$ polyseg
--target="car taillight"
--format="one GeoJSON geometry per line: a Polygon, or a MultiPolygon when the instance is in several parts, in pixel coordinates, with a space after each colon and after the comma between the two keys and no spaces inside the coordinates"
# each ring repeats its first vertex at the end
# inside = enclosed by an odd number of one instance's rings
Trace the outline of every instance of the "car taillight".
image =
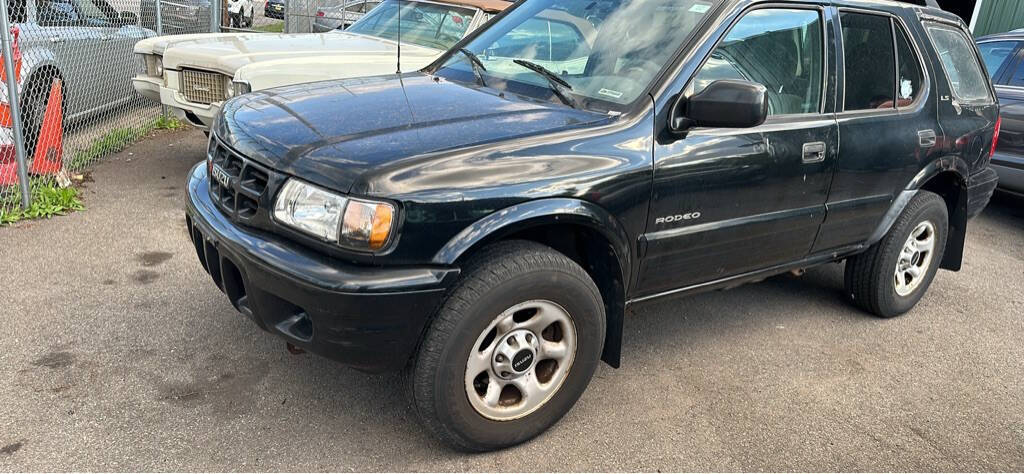
{"type": "Polygon", "coordinates": [[[317,17],[324,17],[325,15],[325,14],[322,10],[318,10],[317,13],[317,17]]]}
{"type": "MultiPolygon", "coordinates": [[[[15,80],[20,83],[22,63],[22,55],[20,50],[19,39],[20,29],[16,25],[11,27],[12,48],[11,46],[14,70],[15,80]]],[[[0,81],[6,81],[6,68],[0,67],[0,81]]]]}
{"type": "Polygon", "coordinates": [[[989,156],[990,160],[994,155],[998,143],[1001,127],[1001,123],[1002,119],[1001,116],[996,120],[995,127],[989,156]]]}

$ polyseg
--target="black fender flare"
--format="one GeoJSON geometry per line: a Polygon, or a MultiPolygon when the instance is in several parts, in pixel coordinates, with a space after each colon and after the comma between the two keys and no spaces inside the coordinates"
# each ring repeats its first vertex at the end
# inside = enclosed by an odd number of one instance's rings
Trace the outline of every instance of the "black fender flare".
{"type": "Polygon", "coordinates": [[[611,245],[621,273],[623,301],[608,311],[606,333],[602,357],[605,362],[616,368],[620,365],[624,312],[624,301],[631,281],[633,260],[627,233],[618,220],[605,209],[591,202],[573,198],[545,198],[516,204],[493,212],[469,225],[448,241],[432,258],[432,263],[439,265],[453,265],[469,252],[478,247],[528,229],[541,226],[570,224],[584,226],[602,235],[611,245]]]}
{"type": "Polygon", "coordinates": [[[908,182],[904,189],[896,194],[889,208],[876,228],[867,241],[866,246],[874,245],[885,236],[911,199],[929,182],[941,173],[952,172],[957,178],[960,188],[957,202],[952,204],[949,215],[949,234],[943,259],[940,268],[956,271],[961,268],[968,216],[967,187],[969,172],[968,164],[958,157],[952,156],[937,159],[928,164],[908,182]]]}

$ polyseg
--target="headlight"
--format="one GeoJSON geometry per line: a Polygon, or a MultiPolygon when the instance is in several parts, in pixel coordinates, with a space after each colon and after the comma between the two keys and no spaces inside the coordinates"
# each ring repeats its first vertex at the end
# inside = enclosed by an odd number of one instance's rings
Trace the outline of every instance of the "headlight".
{"type": "Polygon", "coordinates": [[[154,54],[144,54],[147,75],[154,77],[163,77],[162,56],[154,54]]]}
{"type": "Polygon", "coordinates": [[[273,217],[276,221],[330,243],[335,243],[354,250],[373,251],[382,249],[389,241],[393,226],[395,208],[390,203],[348,198],[313,185],[294,179],[289,179],[282,188],[275,201],[273,217]]]}
{"type": "Polygon", "coordinates": [[[229,86],[228,96],[232,97],[245,94],[251,92],[251,86],[248,82],[242,81],[233,81],[229,86]]]}

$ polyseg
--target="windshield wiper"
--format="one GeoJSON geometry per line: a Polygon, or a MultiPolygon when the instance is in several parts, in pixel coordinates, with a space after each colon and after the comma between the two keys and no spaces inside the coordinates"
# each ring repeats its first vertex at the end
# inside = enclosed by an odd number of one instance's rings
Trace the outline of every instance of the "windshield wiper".
{"type": "Polygon", "coordinates": [[[483,71],[486,71],[486,68],[476,54],[465,48],[459,48],[458,51],[467,57],[473,70],[473,72],[480,85],[486,87],[486,83],[483,76],[483,71]]]}
{"type": "Polygon", "coordinates": [[[514,59],[513,62],[530,70],[539,74],[549,82],[551,89],[560,100],[567,105],[573,108],[578,108],[578,105],[569,93],[572,89],[571,85],[555,73],[540,65],[523,59],[514,59]]]}

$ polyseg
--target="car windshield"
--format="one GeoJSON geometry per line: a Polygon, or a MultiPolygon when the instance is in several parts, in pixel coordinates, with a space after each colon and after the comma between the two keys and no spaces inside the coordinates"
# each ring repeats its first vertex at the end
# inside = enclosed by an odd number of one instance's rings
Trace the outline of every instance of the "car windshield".
{"type": "Polygon", "coordinates": [[[463,38],[475,13],[473,9],[442,4],[417,1],[399,0],[387,0],[374,8],[345,31],[398,41],[399,37],[399,25],[402,42],[438,49],[446,50],[463,38]]]}
{"type": "Polygon", "coordinates": [[[718,2],[714,0],[528,0],[504,17],[491,24],[464,47],[480,59],[475,73],[469,55],[453,53],[434,73],[450,79],[478,83],[520,94],[596,109],[617,110],[639,98],[649,85],[718,2]],[[536,65],[547,71],[538,71],[536,65]]]}

